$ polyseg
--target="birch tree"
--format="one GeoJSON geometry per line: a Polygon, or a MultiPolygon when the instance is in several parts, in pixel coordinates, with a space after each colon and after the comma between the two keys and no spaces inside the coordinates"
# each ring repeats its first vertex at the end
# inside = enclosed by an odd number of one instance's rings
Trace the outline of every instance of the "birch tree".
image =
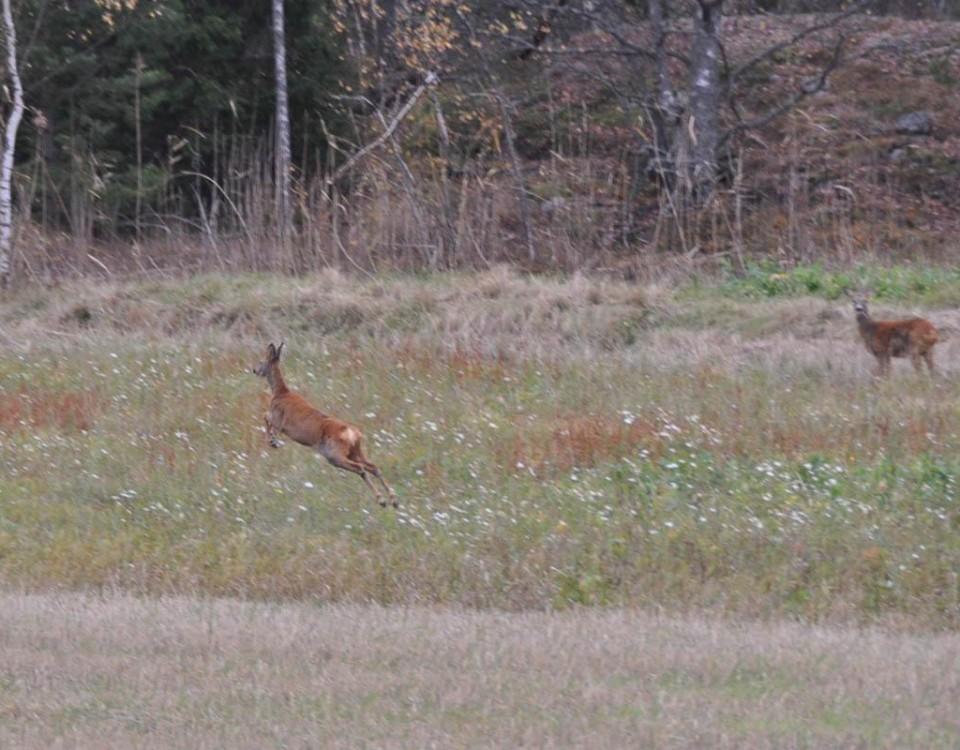
{"type": "Polygon", "coordinates": [[[272,9],[276,102],[275,127],[276,134],[275,157],[275,173],[277,196],[277,219],[281,237],[285,236],[289,230],[291,208],[290,185],[291,152],[289,111],[287,82],[283,0],[273,0],[272,9]]]}
{"type": "Polygon", "coordinates": [[[710,193],[717,174],[718,146],[720,140],[721,72],[721,46],[719,38],[723,0],[699,0],[694,15],[694,29],[691,56],[689,93],[690,111],[686,133],[690,140],[690,167],[688,171],[691,187],[695,195],[706,195],[710,193]]]}
{"type": "Polygon", "coordinates": [[[17,64],[17,51],[15,27],[13,21],[10,0],[2,0],[4,32],[7,54],[6,65],[13,95],[13,106],[4,133],[4,143],[2,157],[0,164],[0,286],[5,287],[9,286],[12,251],[12,203],[11,186],[15,152],[16,136],[24,110],[23,91],[17,64]]]}

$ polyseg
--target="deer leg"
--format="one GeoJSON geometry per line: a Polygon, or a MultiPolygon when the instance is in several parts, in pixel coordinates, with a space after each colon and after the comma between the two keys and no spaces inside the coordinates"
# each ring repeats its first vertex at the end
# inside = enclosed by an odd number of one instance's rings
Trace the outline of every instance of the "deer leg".
{"type": "Polygon", "coordinates": [[[889,356],[878,356],[878,374],[881,378],[889,375],[890,371],[891,360],[889,356]]]}
{"type": "Polygon", "coordinates": [[[358,474],[364,482],[374,494],[381,506],[385,506],[386,502],[378,491],[370,481],[367,475],[367,469],[363,464],[340,455],[327,455],[327,460],[336,467],[358,474]]]}
{"type": "Polygon", "coordinates": [[[380,483],[383,486],[391,500],[393,506],[398,507],[397,497],[395,492],[385,481],[378,467],[370,461],[364,461],[363,465],[380,483]]]}
{"type": "Polygon", "coordinates": [[[399,507],[394,490],[386,483],[378,467],[367,459],[363,453],[362,449],[358,443],[353,446],[348,454],[348,458],[360,464],[380,482],[390,498],[394,507],[399,507]]]}
{"type": "Polygon", "coordinates": [[[914,368],[917,373],[922,373],[921,354],[915,351],[911,353],[911,362],[914,368]]]}
{"type": "Polygon", "coordinates": [[[276,431],[270,419],[269,413],[264,415],[264,420],[266,427],[266,431],[270,447],[279,448],[280,446],[276,431]]]}
{"type": "Polygon", "coordinates": [[[922,354],[930,375],[933,375],[935,372],[933,356],[933,352],[932,349],[929,349],[922,354]]]}

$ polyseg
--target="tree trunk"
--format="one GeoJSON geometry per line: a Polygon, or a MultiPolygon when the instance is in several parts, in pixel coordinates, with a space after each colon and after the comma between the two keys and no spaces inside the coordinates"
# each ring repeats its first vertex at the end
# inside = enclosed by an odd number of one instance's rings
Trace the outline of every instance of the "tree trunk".
{"type": "Polygon", "coordinates": [[[504,134],[507,145],[507,150],[515,181],[515,188],[517,195],[528,260],[532,267],[537,257],[532,231],[528,191],[516,145],[516,140],[509,103],[498,86],[492,75],[487,72],[494,86],[494,97],[498,103],[502,114],[504,134]]]}
{"type": "Polygon", "coordinates": [[[666,0],[648,0],[648,9],[654,44],[657,90],[657,107],[668,118],[676,115],[678,107],[677,98],[672,83],[669,68],[666,43],[667,39],[667,28],[668,10],[666,0]]]}
{"type": "Polygon", "coordinates": [[[720,30],[723,0],[698,0],[698,8],[694,16],[695,29],[691,59],[690,106],[687,135],[690,141],[688,174],[691,190],[698,200],[705,200],[712,191],[717,177],[718,151],[720,136],[719,113],[722,95],[720,78],[721,62],[720,30]]]}
{"type": "Polygon", "coordinates": [[[285,238],[289,229],[291,213],[290,179],[291,157],[289,110],[285,50],[284,11],[283,0],[273,0],[272,9],[275,73],[276,102],[275,125],[276,136],[275,157],[275,169],[277,222],[281,238],[285,238]]]}
{"type": "Polygon", "coordinates": [[[670,73],[667,46],[667,27],[668,9],[666,0],[648,0],[648,12],[653,40],[657,92],[654,106],[649,109],[654,132],[654,161],[652,168],[670,189],[675,185],[673,151],[680,114],[679,102],[673,87],[670,73]]]}
{"type": "Polygon", "coordinates": [[[11,188],[17,131],[24,111],[23,91],[17,65],[17,54],[16,33],[13,21],[10,0],[3,0],[2,4],[4,28],[7,51],[7,69],[13,91],[13,107],[5,128],[2,161],[0,165],[0,288],[9,286],[12,251],[12,201],[11,188]]]}
{"type": "MultiPolygon", "coordinates": [[[[381,97],[385,94],[387,87],[385,83],[386,78],[393,69],[395,64],[394,45],[394,36],[396,25],[397,0],[380,0],[379,5],[380,12],[376,19],[376,36],[375,41],[376,63],[380,78],[381,97]]],[[[383,106],[382,100],[379,105],[383,106]]]]}
{"type": "Polygon", "coordinates": [[[141,86],[144,67],[144,60],[138,50],[135,60],[134,69],[135,79],[134,116],[135,127],[136,171],[135,221],[135,235],[138,243],[142,238],[141,225],[141,216],[143,185],[143,158],[141,116],[141,86]]]}

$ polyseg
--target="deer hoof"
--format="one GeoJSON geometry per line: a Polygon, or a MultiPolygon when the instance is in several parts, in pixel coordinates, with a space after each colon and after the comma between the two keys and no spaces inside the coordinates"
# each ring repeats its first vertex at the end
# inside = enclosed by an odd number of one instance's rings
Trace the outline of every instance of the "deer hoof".
{"type": "Polygon", "coordinates": [[[270,446],[275,449],[280,447],[280,443],[278,439],[276,438],[271,438],[269,442],[270,446]]]}

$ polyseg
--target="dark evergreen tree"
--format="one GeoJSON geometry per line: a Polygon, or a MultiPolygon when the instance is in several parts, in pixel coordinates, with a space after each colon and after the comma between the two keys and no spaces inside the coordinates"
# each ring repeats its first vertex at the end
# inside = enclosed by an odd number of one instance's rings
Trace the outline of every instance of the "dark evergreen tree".
{"type": "MultiPolygon", "coordinates": [[[[198,183],[182,177],[185,172],[200,173],[216,181],[223,179],[229,158],[269,156],[258,150],[271,143],[275,99],[269,3],[258,0],[145,0],[109,9],[95,0],[22,0],[17,21],[25,40],[22,74],[34,126],[22,130],[20,171],[32,176],[28,195],[34,214],[79,234],[132,231],[138,190],[146,210],[158,211],[161,204],[189,219],[197,210],[196,190],[214,190],[209,179],[198,183]]],[[[290,109],[294,155],[322,146],[321,118],[336,123],[331,97],[348,73],[326,19],[329,0],[288,0],[286,4],[290,109]]],[[[307,158],[305,168],[317,162],[307,158]]]]}

